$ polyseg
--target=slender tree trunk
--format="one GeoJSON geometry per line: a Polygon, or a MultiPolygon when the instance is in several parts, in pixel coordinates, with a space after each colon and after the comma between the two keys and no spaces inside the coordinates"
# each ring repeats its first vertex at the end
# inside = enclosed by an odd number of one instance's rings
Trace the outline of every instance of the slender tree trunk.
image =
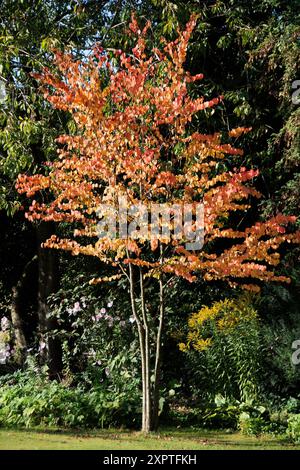
{"type": "Polygon", "coordinates": [[[131,264],[129,264],[129,277],[130,293],[132,312],[137,326],[138,332],[140,349],[142,370],[142,431],[146,433],[150,432],[151,428],[151,401],[150,378],[150,354],[149,331],[146,332],[143,315],[140,318],[136,305],[134,283],[133,268],[131,264]]]}
{"type": "Polygon", "coordinates": [[[62,358],[61,345],[58,339],[54,338],[49,335],[57,326],[56,321],[49,318],[49,308],[47,302],[49,295],[57,291],[58,285],[58,268],[57,255],[53,250],[41,248],[41,244],[54,233],[53,225],[47,222],[41,222],[37,229],[38,247],[38,311],[40,338],[40,344],[44,343],[46,347],[41,349],[48,364],[50,376],[54,377],[58,375],[62,368],[62,358]]]}
{"type": "Polygon", "coordinates": [[[159,323],[156,340],[155,368],[154,369],[153,394],[152,426],[152,430],[156,431],[158,427],[159,415],[159,397],[160,385],[161,363],[162,335],[163,334],[164,318],[164,291],[163,282],[160,277],[159,284],[159,323]]]}
{"type": "MultiPolygon", "coordinates": [[[[141,268],[139,269],[140,297],[141,308],[139,314],[136,304],[136,294],[134,284],[133,266],[129,262],[129,276],[130,294],[132,311],[138,330],[139,341],[141,357],[142,373],[142,431],[146,433],[157,430],[158,425],[159,407],[160,369],[161,371],[161,348],[164,319],[164,288],[162,278],[159,281],[159,323],[156,336],[154,356],[155,362],[153,381],[151,384],[151,344],[149,320],[146,309],[145,299],[144,276],[141,268]]],[[[161,256],[161,264],[162,262],[162,254],[161,256]]]]}
{"type": "Polygon", "coordinates": [[[151,381],[150,358],[150,344],[149,327],[145,304],[144,282],[143,273],[140,267],[140,283],[141,303],[141,307],[143,323],[143,327],[145,334],[145,370],[144,374],[145,388],[145,412],[144,427],[143,431],[147,433],[152,429],[152,424],[151,420],[152,416],[151,387],[151,381]]]}
{"type": "MultiPolygon", "coordinates": [[[[162,338],[164,323],[165,310],[164,299],[164,294],[163,275],[161,272],[159,280],[159,321],[156,338],[155,365],[154,370],[153,391],[152,414],[152,430],[156,431],[158,427],[159,421],[159,397],[160,387],[161,365],[161,360],[162,338]]],[[[163,248],[160,243],[160,264],[163,265],[163,248]]]]}

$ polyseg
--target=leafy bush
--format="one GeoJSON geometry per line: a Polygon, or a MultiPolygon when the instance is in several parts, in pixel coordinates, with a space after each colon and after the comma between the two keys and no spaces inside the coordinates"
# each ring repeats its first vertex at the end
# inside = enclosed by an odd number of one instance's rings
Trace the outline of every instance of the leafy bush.
{"type": "Polygon", "coordinates": [[[262,388],[266,396],[269,394],[270,390],[284,397],[297,393],[300,383],[300,376],[298,366],[293,365],[291,360],[292,352],[292,342],[300,337],[299,320],[299,313],[297,317],[297,322],[291,318],[288,319],[270,322],[270,324],[263,324],[261,329],[262,357],[262,366],[264,370],[264,379],[262,382],[262,388]]]}
{"type": "Polygon", "coordinates": [[[57,330],[51,332],[61,343],[63,347],[63,374],[70,376],[76,381],[76,374],[80,373],[80,379],[88,386],[96,386],[100,382],[118,385],[130,377],[135,384],[140,379],[139,366],[139,352],[138,341],[133,326],[132,319],[128,313],[130,308],[127,292],[122,292],[126,286],[120,281],[112,286],[92,286],[88,283],[83,282],[75,287],[71,283],[70,274],[76,275],[69,267],[69,273],[65,274],[62,282],[63,286],[59,291],[48,298],[51,314],[58,326],[57,330]]]}
{"type": "Polygon", "coordinates": [[[240,412],[238,402],[230,403],[227,399],[220,395],[217,395],[212,403],[206,403],[201,406],[195,406],[192,408],[183,407],[171,408],[169,415],[171,419],[172,424],[177,425],[179,424],[185,426],[195,426],[203,428],[216,429],[236,429],[240,412]]]}
{"type": "Polygon", "coordinates": [[[257,405],[251,401],[247,403],[242,403],[239,408],[240,409],[239,424],[238,426],[243,434],[254,435],[258,435],[265,431],[266,427],[269,422],[269,413],[265,406],[257,405]]]}
{"type": "Polygon", "coordinates": [[[178,409],[171,409],[168,414],[167,420],[168,424],[186,427],[194,426],[203,428],[214,429],[236,429],[239,415],[239,411],[237,407],[233,405],[222,405],[218,406],[213,404],[209,406],[201,408],[197,407],[190,409],[183,409],[179,407],[178,409]]]}
{"type": "Polygon", "coordinates": [[[198,419],[198,423],[202,426],[206,428],[219,429],[223,429],[227,428],[236,429],[238,421],[239,413],[238,403],[233,403],[229,402],[226,398],[221,395],[216,395],[213,403],[206,407],[199,415],[198,419]]]}
{"type": "Polygon", "coordinates": [[[259,325],[257,315],[248,298],[244,298],[216,302],[210,307],[204,307],[198,312],[189,317],[187,338],[186,343],[179,343],[179,348],[184,351],[194,373],[194,380],[202,385],[201,393],[205,392],[209,398],[217,394],[221,394],[232,399],[244,401],[258,397],[258,383],[260,351],[259,332],[259,325]]]}
{"type": "MultiPolygon", "coordinates": [[[[38,346],[31,348],[31,354],[28,358],[25,371],[3,376],[0,380],[0,424],[7,426],[84,427],[106,427],[116,425],[138,427],[140,418],[140,382],[138,346],[129,316],[125,296],[116,295],[116,288],[97,289],[87,283],[82,282],[74,287],[74,278],[78,273],[72,263],[64,275],[63,288],[48,298],[52,316],[58,328],[50,333],[62,343],[63,362],[62,381],[49,381],[46,367],[40,368],[41,358],[38,346]]],[[[118,284],[120,291],[123,285],[118,284]]]]}
{"type": "Polygon", "coordinates": [[[237,407],[233,405],[221,405],[208,408],[202,412],[199,416],[198,423],[205,428],[216,429],[227,429],[225,428],[235,429],[237,428],[238,416],[239,412],[237,407]]]}
{"type": "Polygon", "coordinates": [[[292,364],[291,357],[293,352],[292,347],[292,343],[300,337],[299,313],[300,315],[298,287],[300,279],[298,270],[290,270],[289,275],[293,281],[290,286],[285,286],[270,284],[264,286],[261,294],[257,299],[256,305],[262,319],[261,324],[260,333],[262,349],[261,360],[261,365],[263,372],[261,383],[261,389],[267,399],[270,395],[270,401],[274,401],[272,395],[277,395],[286,400],[288,396],[293,396],[297,395],[300,385],[300,380],[299,367],[292,364]]]}
{"type": "Polygon", "coordinates": [[[271,413],[267,407],[261,404],[256,403],[252,400],[245,402],[240,402],[236,400],[230,400],[220,395],[216,395],[213,403],[207,403],[202,406],[194,406],[193,408],[181,407],[174,408],[170,410],[170,417],[173,425],[194,426],[213,429],[240,429],[243,434],[258,436],[263,433],[267,433],[275,435],[282,435],[286,432],[287,426],[287,422],[289,415],[286,409],[271,413]]]}
{"type": "Polygon", "coordinates": [[[300,414],[292,414],[288,419],[288,423],[287,434],[294,442],[299,443],[300,443],[300,414]]]}
{"type": "Polygon", "coordinates": [[[257,436],[263,433],[266,426],[266,424],[265,420],[261,417],[251,417],[246,413],[245,412],[241,414],[239,422],[239,428],[243,434],[252,435],[253,435],[257,436]]]}
{"type": "Polygon", "coordinates": [[[271,413],[269,409],[265,406],[252,403],[242,403],[239,408],[241,413],[240,413],[238,426],[243,434],[259,436],[258,435],[265,433],[277,435],[286,433],[287,423],[285,419],[286,415],[286,410],[281,410],[275,413],[271,413]]]}
{"type": "Polygon", "coordinates": [[[25,372],[17,372],[9,376],[2,377],[0,383],[0,424],[4,426],[24,426],[29,427],[41,425],[45,427],[104,427],[123,424],[137,426],[139,407],[139,396],[136,386],[129,381],[121,392],[100,386],[89,389],[82,386],[70,387],[62,382],[48,380],[46,368],[39,370],[29,370],[25,372]]]}

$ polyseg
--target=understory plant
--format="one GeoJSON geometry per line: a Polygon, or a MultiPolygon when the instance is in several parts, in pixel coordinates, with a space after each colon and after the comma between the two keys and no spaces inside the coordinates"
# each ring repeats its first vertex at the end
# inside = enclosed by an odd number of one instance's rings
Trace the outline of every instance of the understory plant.
{"type": "Polygon", "coordinates": [[[32,359],[28,359],[30,363],[25,372],[20,371],[2,377],[0,381],[0,425],[7,427],[13,426],[18,427],[31,427],[36,426],[62,428],[95,428],[125,425],[129,427],[138,427],[140,422],[139,417],[140,412],[139,395],[135,381],[121,379],[123,383],[122,387],[112,387],[110,383],[105,382],[87,386],[82,379],[80,384],[71,385],[66,381],[49,380],[47,367],[39,368],[32,359]]]}

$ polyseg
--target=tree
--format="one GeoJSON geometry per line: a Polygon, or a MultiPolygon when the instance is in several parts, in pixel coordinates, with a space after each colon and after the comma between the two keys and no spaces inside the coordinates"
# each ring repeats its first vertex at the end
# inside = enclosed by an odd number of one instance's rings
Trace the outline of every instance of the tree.
{"type": "MultiPolygon", "coordinates": [[[[50,165],[47,174],[20,175],[17,184],[18,191],[30,197],[36,195],[26,214],[29,221],[39,220],[69,223],[74,226],[73,238],[65,239],[54,235],[47,240],[44,247],[68,250],[74,255],[82,254],[94,256],[115,268],[117,272],[110,277],[93,279],[92,283],[107,281],[124,276],[128,282],[132,313],[137,329],[141,354],[143,401],[142,430],[147,432],[158,427],[162,335],[165,319],[165,294],[173,278],[178,276],[193,282],[200,273],[205,280],[226,279],[233,287],[242,284],[245,289],[258,290],[259,286],[249,281],[289,281],[286,277],[276,275],[273,269],[279,262],[278,248],[282,242],[299,242],[299,233],[289,233],[287,226],[295,221],[295,217],[279,214],[266,221],[247,226],[247,216],[252,198],[259,198],[259,192],[247,184],[258,175],[258,170],[242,168],[226,172],[222,163],[226,157],[236,158],[244,152],[228,143],[223,143],[220,132],[209,135],[193,132],[193,118],[199,113],[218,105],[222,100],[222,96],[206,101],[201,97],[192,100],[188,91],[194,82],[203,79],[201,74],[194,76],[184,70],[188,42],[196,23],[193,16],[175,41],[168,43],[162,38],[160,46],[148,51],[147,34],[150,24],[141,29],[133,15],[129,32],[137,38],[131,54],[115,51],[105,51],[97,44],[92,55],[84,61],[75,60],[70,53],[56,52],[57,73],[46,70],[37,77],[44,86],[45,96],[55,108],[70,112],[76,126],[75,133],[59,136],[59,159],[50,165]],[[158,286],[159,310],[156,316],[151,316],[147,307],[147,285],[150,281],[158,286]],[[187,242],[202,242],[198,216],[204,206],[205,233],[203,248],[187,242]],[[161,204],[166,213],[148,220],[148,213],[161,204]],[[133,230],[124,234],[124,212],[119,209],[125,199],[126,222],[130,222],[133,230]],[[178,234],[177,216],[184,218],[188,210],[187,226],[178,234]]],[[[229,138],[235,139],[250,129],[236,128],[229,131],[229,138]]]]}

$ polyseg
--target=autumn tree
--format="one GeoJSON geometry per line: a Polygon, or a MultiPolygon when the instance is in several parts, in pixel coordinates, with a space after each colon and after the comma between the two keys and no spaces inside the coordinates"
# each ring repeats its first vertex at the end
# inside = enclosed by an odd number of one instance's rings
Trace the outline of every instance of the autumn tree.
{"type": "MultiPolygon", "coordinates": [[[[193,116],[217,105],[222,101],[222,96],[207,100],[202,97],[191,99],[189,90],[193,83],[202,79],[202,75],[191,76],[184,68],[189,40],[196,22],[193,16],[175,41],[168,43],[162,38],[158,47],[149,50],[147,40],[148,22],[142,30],[133,15],[129,30],[137,42],[130,55],[117,50],[108,52],[97,45],[93,53],[84,61],[75,60],[70,53],[55,52],[56,74],[46,70],[37,77],[43,85],[46,99],[56,108],[70,112],[76,125],[76,132],[58,137],[58,160],[46,167],[44,174],[18,176],[17,190],[34,199],[26,213],[27,219],[69,223],[74,226],[73,238],[65,239],[54,235],[45,242],[44,247],[68,250],[74,255],[82,254],[96,257],[115,268],[115,273],[109,278],[98,278],[90,281],[95,283],[123,277],[127,280],[132,312],[139,337],[142,374],[142,430],[148,432],[158,426],[162,337],[165,318],[165,295],[173,278],[179,276],[192,282],[200,275],[207,281],[219,279],[226,280],[233,286],[241,285],[247,289],[260,289],[256,281],[289,281],[285,277],[275,275],[274,268],[279,262],[278,248],[282,242],[298,242],[300,234],[289,234],[288,225],[296,219],[279,214],[272,219],[247,227],[245,223],[252,198],[259,198],[259,192],[248,184],[258,175],[258,170],[242,168],[226,171],[222,163],[226,158],[237,159],[243,152],[230,143],[223,143],[221,134],[206,135],[193,131],[193,116]],[[140,216],[144,207],[149,212],[160,204],[168,207],[170,217],[166,219],[159,215],[159,230],[154,234],[149,228],[150,222],[146,215],[146,230],[137,224],[134,232],[121,237],[124,213],[119,212],[120,201],[126,200],[126,217],[131,224],[136,214],[129,209],[133,207],[140,216]],[[196,215],[199,208],[204,207],[204,242],[202,248],[186,245],[198,231],[196,215]],[[187,207],[192,215],[188,232],[176,234],[174,207],[180,208],[181,216],[187,207]],[[148,308],[147,287],[149,283],[156,284],[160,310],[153,317],[148,308]],[[118,225],[113,237],[109,231],[99,234],[99,222],[102,228],[109,224],[113,215],[118,225]]],[[[235,139],[250,129],[238,128],[229,132],[229,139],[235,139]]]]}

